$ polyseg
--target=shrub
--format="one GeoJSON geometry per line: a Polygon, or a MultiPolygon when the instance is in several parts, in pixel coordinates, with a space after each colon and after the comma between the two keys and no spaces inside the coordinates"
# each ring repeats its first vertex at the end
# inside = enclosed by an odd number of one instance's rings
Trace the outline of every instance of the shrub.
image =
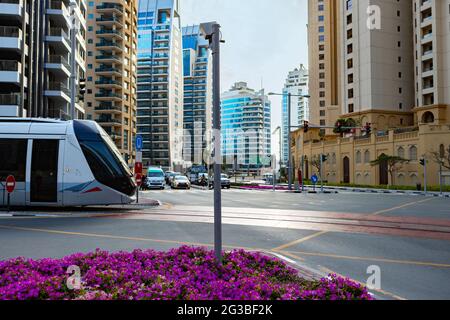
{"type": "Polygon", "coordinates": [[[31,260],[20,258],[0,262],[0,299],[5,300],[190,300],[301,300],[307,299],[354,300],[372,300],[366,289],[355,282],[332,275],[319,281],[308,281],[299,277],[297,271],[285,265],[282,261],[259,254],[242,251],[235,251],[224,253],[223,266],[217,266],[213,252],[202,248],[183,247],[166,252],[136,250],[130,253],[125,252],[111,253],[99,250],[86,254],[76,254],[60,259],[31,260]],[[69,266],[79,266],[81,273],[81,289],[69,290],[66,284],[68,276],[66,272],[69,266]]]}

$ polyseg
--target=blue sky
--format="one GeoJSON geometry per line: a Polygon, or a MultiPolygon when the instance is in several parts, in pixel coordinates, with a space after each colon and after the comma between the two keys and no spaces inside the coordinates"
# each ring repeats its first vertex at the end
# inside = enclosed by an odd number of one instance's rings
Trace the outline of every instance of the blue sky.
{"type": "MultiPolygon", "coordinates": [[[[183,26],[202,22],[215,21],[221,23],[223,36],[226,42],[222,47],[222,91],[228,90],[235,81],[246,81],[253,89],[260,89],[262,83],[267,92],[281,92],[288,72],[301,64],[308,65],[307,36],[307,0],[180,0],[180,12],[183,26]]],[[[273,131],[281,122],[281,99],[277,97],[271,97],[272,105],[272,121],[273,131]]],[[[274,153],[278,148],[277,143],[273,143],[274,153]]],[[[277,136],[272,140],[277,142],[277,136]]]]}

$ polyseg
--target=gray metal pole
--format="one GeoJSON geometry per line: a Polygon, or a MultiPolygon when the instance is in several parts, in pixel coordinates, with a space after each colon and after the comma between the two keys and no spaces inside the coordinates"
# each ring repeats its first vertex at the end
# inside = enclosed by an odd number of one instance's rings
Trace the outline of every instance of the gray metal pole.
{"type": "Polygon", "coordinates": [[[323,154],[321,154],[320,157],[320,173],[321,189],[321,193],[325,192],[324,191],[323,178],[323,154]]]}
{"type": "Polygon", "coordinates": [[[443,195],[443,191],[442,176],[442,163],[440,163],[439,176],[440,189],[440,193],[441,197],[443,195]]]}
{"type": "Polygon", "coordinates": [[[304,166],[304,156],[303,154],[301,161],[301,183],[302,187],[301,191],[303,192],[305,191],[304,180],[304,173],[305,175],[304,166]]]}
{"type": "Polygon", "coordinates": [[[288,93],[288,153],[289,157],[288,162],[288,171],[289,187],[289,191],[292,191],[292,182],[293,178],[292,173],[292,158],[291,139],[291,93],[288,93]]]}
{"type": "Polygon", "coordinates": [[[426,196],[427,193],[427,161],[425,158],[424,163],[424,190],[426,196]]]}
{"type": "Polygon", "coordinates": [[[221,186],[221,164],[222,160],[220,135],[221,127],[221,117],[220,94],[220,40],[221,42],[220,28],[220,24],[213,24],[212,29],[213,32],[212,37],[213,72],[213,129],[215,133],[214,149],[216,161],[214,163],[214,228],[215,250],[216,258],[218,263],[222,264],[222,209],[221,186]]]}

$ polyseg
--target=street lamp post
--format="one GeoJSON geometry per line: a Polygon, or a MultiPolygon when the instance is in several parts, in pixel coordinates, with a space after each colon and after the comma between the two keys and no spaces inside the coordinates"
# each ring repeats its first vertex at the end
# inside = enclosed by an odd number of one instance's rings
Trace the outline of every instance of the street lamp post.
{"type": "Polygon", "coordinates": [[[308,95],[294,95],[290,93],[285,94],[285,93],[280,94],[271,92],[268,96],[275,96],[273,95],[281,96],[285,97],[286,95],[288,98],[288,158],[287,167],[288,171],[289,187],[288,186],[289,191],[292,191],[293,170],[292,165],[293,161],[292,160],[291,137],[291,127],[292,129],[291,120],[291,100],[293,96],[298,97],[306,98],[310,98],[310,96],[308,95]]]}
{"type": "Polygon", "coordinates": [[[220,44],[225,42],[221,37],[220,25],[217,23],[213,23],[207,33],[206,37],[209,41],[212,50],[213,62],[213,124],[214,146],[214,227],[214,243],[216,259],[218,264],[222,265],[222,206],[221,183],[221,166],[222,162],[221,147],[221,123],[220,78],[220,44]]]}

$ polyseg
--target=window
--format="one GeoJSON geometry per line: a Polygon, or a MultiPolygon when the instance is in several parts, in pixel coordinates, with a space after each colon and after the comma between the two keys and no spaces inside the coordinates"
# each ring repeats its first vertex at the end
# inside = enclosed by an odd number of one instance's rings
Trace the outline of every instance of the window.
{"type": "Polygon", "coordinates": [[[398,157],[403,158],[405,158],[405,151],[403,147],[399,147],[397,151],[397,153],[398,157]]]}
{"type": "Polygon", "coordinates": [[[366,150],[364,156],[364,160],[367,165],[368,162],[369,164],[371,160],[370,159],[370,151],[368,150],[366,150]]]}
{"type": "Polygon", "coordinates": [[[356,153],[356,162],[357,164],[361,164],[362,160],[362,156],[360,151],[358,150],[356,153]]]}
{"type": "Polygon", "coordinates": [[[27,152],[28,140],[24,139],[0,139],[0,181],[5,181],[9,175],[13,175],[18,182],[25,182],[25,176],[26,164],[27,152]]]}
{"type": "Polygon", "coordinates": [[[411,161],[416,161],[418,158],[417,153],[418,155],[418,151],[416,146],[411,146],[409,152],[409,157],[411,161]]]}

